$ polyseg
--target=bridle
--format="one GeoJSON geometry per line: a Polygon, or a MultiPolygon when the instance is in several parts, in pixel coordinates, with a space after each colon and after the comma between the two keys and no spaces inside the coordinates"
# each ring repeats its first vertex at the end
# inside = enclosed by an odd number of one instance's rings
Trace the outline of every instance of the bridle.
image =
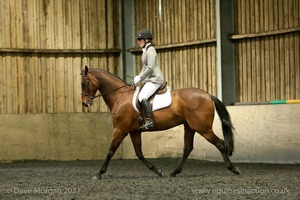
{"type": "Polygon", "coordinates": [[[124,85],[119,87],[115,89],[105,93],[94,96],[84,93],[81,93],[81,95],[86,96],[90,99],[92,100],[98,97],[100,97],[113,92],[118,90],[122,88],[128,86],[126,84],[124,85]]]}
{"type": "MultiPolygon", "coordinates": [[[[101,92],[99,95],[93,96],[89,94],[90,92],[90,84],[89,82],[88,89],[88,93],[81,93],[81,95],[89,97],[88,98],[90,102],[91,100],[91,102],[96,98],[103,96],[116,91],[122,88],[127,86],[127,84],[125,84],[117,88],[107,92],[101,94],[101,92]]],[[[132,84],[134,87],[135,89],[136,87],[136,85],[132,83],[132,84]]]]}

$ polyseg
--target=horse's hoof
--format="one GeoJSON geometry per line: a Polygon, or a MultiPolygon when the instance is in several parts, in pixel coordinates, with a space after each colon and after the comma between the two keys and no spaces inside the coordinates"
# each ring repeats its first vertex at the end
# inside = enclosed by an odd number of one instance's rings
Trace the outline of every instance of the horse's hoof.
{"type": "Polygon", "coordinates": [[[236,174],[238,175],[242,174],[241,173],[238,167],[234,167],[231,171],[236,174]]]}
{"type": "Polygon", "coordinates": [[[158,172],[158,174],[161,178],[163,175],[163,171],[159,169],[158,172]]]}
{"type": "Polygon", "coordinates": [[[100,180],[101,178],[101,176],[97,175],[96,175],[91,179],[94,181],[100,180]]]}

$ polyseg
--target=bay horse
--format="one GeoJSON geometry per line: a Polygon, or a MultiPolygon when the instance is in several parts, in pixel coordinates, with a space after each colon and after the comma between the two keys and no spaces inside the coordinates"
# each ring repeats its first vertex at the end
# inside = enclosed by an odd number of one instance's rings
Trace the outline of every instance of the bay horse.
{"type": "MultiPolygon", "coordinates": [[[[168,129],[180,125],[184,125],[184,145],[182,158],[174,170],[170,175],[174,177],[181,172],[185,162],[192,150],[195,132],[200,134],[220,151],[228,169],[236,174],[240,174],[239,169],[232,164],[229,158],[232,154],[234,150],[234,141],[233,126],[228,111],[222,102],[217,98],[200,89],[194,88],[186,88],[171,91],[172,101],[171,106],[153,112],[153,118],[155,123],[155,127],[146,131],[159,131],[168,129]],[[224,140],[221,139],[214,134],[212,127],[214,119],[215,108],[222,122],[222,128],[224,140]]],[[[86,107],[92,106],[97,90],[103,98],[111,113],[114,130],[110,147],[105,160],[99,172],[92,179],[101,179],[102,174],[106,172],[109,163],[115,152],[125,137],[129,134],[135,150],[136,156],[151,170],[160,176],[164,176],[162,170],[158,169],[144,157],[141,147],[141,133],[139,121],[139,113],[135,111],[132,105],[132,100],[135,89],[133,85],[127,84],[121,79],[107,71],[100,69],[84,67],[81,71],[82,104],[86,107]]]]}

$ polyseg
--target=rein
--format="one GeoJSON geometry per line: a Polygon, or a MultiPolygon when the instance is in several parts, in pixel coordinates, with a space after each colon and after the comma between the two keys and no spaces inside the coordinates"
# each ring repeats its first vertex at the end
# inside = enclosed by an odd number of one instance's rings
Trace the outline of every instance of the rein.
{"type": "Polygon", "coordinates": [[[127,84],[124,85],[113,90],[105,93],[94,96],[88,95],[90,94],[82,93],[81,92],[82,95],[87,96],[91,99],[93,100],[94,99],[98,97],[100,97],[113,92],[122,88],[128,85],[125,85],[127,84]]]}

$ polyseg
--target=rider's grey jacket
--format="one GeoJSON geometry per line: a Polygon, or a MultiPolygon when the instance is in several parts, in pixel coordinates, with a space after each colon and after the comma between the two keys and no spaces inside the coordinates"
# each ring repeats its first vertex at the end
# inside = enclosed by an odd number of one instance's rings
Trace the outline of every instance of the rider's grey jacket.
{"type": "Polygon", "coordinates": [[[142,56],[142,61],[144,65],[139,75],[143,83],[149,82],[158,83],[162,84],[164,81],[164,77],[161,71],[159,66],[157,57],[157,53],[154,47],[150,45],[145,48],[144,48],[142,56]]]}

